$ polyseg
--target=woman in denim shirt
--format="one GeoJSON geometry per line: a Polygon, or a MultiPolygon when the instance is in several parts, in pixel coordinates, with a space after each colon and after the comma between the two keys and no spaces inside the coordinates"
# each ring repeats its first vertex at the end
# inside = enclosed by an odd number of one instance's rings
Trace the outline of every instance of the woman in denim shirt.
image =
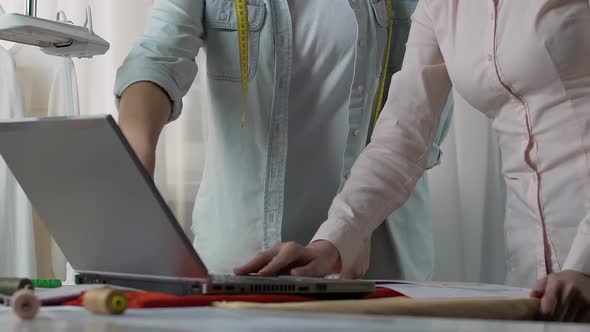
{"type": "MultiPolygon", "coordinates": [[[[388,82],[392,74],[400,69],[415,0],[392,0],[394,12],[393,21],[389,20],[386,0],[248,0],[249,46],[249,92],[245,127],[240,129],[240,119],[244,109],[240,69],[237,21],[234,0],[160,0],[155,2],[148,29],[118,72],[115,93],[120,104],[120,126],[147,169],[153,173],[155,165],[155,148],[162,128],[181,114],[183,96],[187,93],[197,74],[196,55],[201,50],[206,51],[208,84],[209,133],[205,171],[194,209],[193,226],[196,249],[210,270],[216,273],[231,273],[235,266],[245,263],[259,252],[273,248],[306,246],[327,216],[330,203],[348,177],[350,168],[367,143],[386,51],[389,24],[393,25],[391,56],[385,74],[388,82]]],[[[357,255],[355,265],[346,270],[338,269],[335,247],[329,241],[314,241],[306,249],[322,254],[330,254],[332,264],[326,264],[321,271],[304,271],[303,275],[323,275],[339,273],[343,276],[358,276],[368,271],[367,277],[425,279],[430,277],[433,267],[433,246],[427,177],[422,177],[407,203],[395,213],[374,234],[363,239],[365,246],[357,255]]],[[[450,117],[447,111],[437,133],[427,167],[431,168],[439,162],[441,145],[450,117]]],[[[341,230],[334,228],[326,231],[336,234],[341,230]]],[[[253,270],[250,265],[237,273],[253,270]]]]}

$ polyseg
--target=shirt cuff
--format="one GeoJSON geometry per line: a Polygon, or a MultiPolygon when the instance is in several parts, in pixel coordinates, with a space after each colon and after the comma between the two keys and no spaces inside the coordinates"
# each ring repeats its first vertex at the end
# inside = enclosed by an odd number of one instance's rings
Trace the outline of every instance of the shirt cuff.
{"type": "MultiPolygon", "coordinates": [[[[563,270],[571,270],[583,273],[590,277],[590,233],[580,230],[574,239],[569,253],[563,266],[563,270]]],[[[582,225],[583,228],[586,225],[582,225]]]]}
{"type": "Polygon", "coordinates": [[[364,242],[362,238],[358,236],[358,232],[354,231],[347,222],[339,220],[328,220],[321,225],[311,242],[322,240],[330,241],[337,249],[340,255],[342,265],[338,275],[354,278],[360,278],[365,272],[366,267],[358,265],[358,258],[363,248],[364,242]]]}
{"type": "Polygon", "coordinates": [[[115,86],[115,103],[118,110],[120,99],[125,90],[130,86],[139,82],[150,82],[156,84],[167,93],[172,102],[172,112],[168,121],[170,122],[175,120],[180,116],[183,106],[182,99],[177,84],[170,74],[158,64],[148,61],[137,61],[126,62],[118,71],[115,86]]]}

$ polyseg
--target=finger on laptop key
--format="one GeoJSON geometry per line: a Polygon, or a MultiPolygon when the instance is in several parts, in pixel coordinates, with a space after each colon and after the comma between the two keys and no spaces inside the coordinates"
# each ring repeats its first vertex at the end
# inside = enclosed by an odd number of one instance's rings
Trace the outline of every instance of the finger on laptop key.
{"type": "Polygon", "coordinates": [[[95,314],[112,315],[119,315],[125,312],[129,303],[124,293],[110,288],[100,288],[87,291],[83,298],[84,307],[89,311],[95,314]]]}
{"type": "Polygon", "coordinates": [[[32,290],[27,288],[16,291],[12,296],[10,301],[13,312],[17,316],[23,320],[30,320],[34,319],[38,312],[41,305],[40,301],[34,294],[32,290]]]}
{"type": "Polygon", "coordinates": [[[233,272],[237,275],[247,275],[253,273],[257,273],[269,263],[276,255],[279,251],[280,247],[278,243],[270,249],[259,253],[252,259],[244,265],[235,268],[233,272]]]}

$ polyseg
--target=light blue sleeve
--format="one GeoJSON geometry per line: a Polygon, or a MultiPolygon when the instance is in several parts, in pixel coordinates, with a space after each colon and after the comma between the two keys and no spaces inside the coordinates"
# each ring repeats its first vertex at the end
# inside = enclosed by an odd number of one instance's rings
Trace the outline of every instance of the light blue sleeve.
{"type": "Polygon", "coordinates": [[[157,0],[152,9],[147,31],[130,53],[117,73],[115,88],[116,102],[118,106],[122,94],[130,85],[142,81],[148,81],[158,85],[167,92],[173,103],[173,110],[169,121],[175,120],[180,114],[182,109],[182,99],[187,93],[195,79],[197,72],[196,57],[200,48],[204,43],[204,29],[203,25],[204,5],[204,0],[157,0]]]}
{"type": "Polygon", "coordinates": [[[427,165],[427,169],[431,169],[440,164],[441,162],[443,152],[441,147],[451,125],[454,111],[454,102],[453,93],[451,92],[448,97],[447,102],[441,116],[439,127],[435,136],[427,165]]]}

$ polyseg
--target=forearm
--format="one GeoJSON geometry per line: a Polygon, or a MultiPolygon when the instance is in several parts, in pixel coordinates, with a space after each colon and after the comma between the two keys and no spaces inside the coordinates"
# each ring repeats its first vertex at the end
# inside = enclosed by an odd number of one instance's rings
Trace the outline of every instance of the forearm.
{"type": "Polygon", "coordinates": [[[152,176],[154,174],[155,166],[155,153],[158,140],[162,130],[169,118],[172,110],[172,103],[166,92],[156,85],[149,82],[138,82],[127,88],[121,97],[119,109],[119,125],[130,144],[140,160],[152,176]]]}
{"type": "Polygon", "coordinates": [[[426,169],[433,141],[436,136],[442,112],[451,88],[451,84],[444,60],[433,27],[431,16],[426,2],[419,2],[416,10],[406,49],[406,53],[401,71],[393,76],[389,95],[370,142],[356,162],[345,185],[340,193],[334,200],[328,214],[328,219],[317,231],[312,241],[323,240],[329,241],[340,251],[343,275],[355,277],[361,276],[368,260],[366,248],[373,232],[382,222],[389,215],[407,200],[414,188],[417,181],[426,169]]]}
{"type": "Polygon", "coordinates": [[[133,49],[118,72],[114,91],[117,99],[120,115],[120,125],[129,142],[148,171],[153,174],[155,167],[155,151],[159,136],[165,124],[179,116],[182,109],[182,98],[189,90],[197,73],[195,58],[204,43],[204,0],[169,0],[154,2],[148,26],[144,35],[133,49]]]}

